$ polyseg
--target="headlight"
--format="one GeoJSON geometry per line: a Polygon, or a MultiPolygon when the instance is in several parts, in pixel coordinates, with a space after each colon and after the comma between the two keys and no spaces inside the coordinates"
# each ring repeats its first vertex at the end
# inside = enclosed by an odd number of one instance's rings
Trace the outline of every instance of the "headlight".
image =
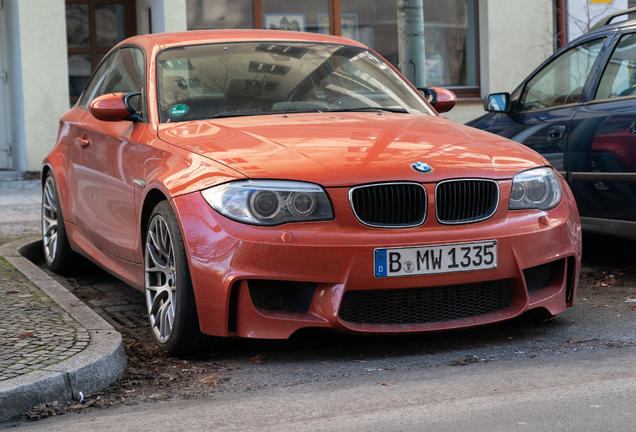
{"type": "Polygon", "coordinates": [[[320,186],[308,183],[292,181],[258,180],[232,182],[213,187],[202,191],[203,198],[218,212],[232,219],[246,223],[260,225],[277,225],[289,222],[298,222],[328,220],[333,219],[333,213],[330,202],[326,193],[320,186]]]}
{"type": "Polygon", "coordinates": [[[562,192],[558,178],[553,169],[544,167],[533,169],[519,173],[513,177],[512,187],[509,205],[509,209],[533,209],[548,210],[556,206],[560,201],[562,196],[562,192]]]}

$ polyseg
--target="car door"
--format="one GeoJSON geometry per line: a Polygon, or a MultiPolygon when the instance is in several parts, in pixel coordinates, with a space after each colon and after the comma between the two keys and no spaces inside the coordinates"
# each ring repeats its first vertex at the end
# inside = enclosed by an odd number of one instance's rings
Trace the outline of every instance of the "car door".
{"type": "MultiPolygon", "coordinates": [[[[144,129],[144,123],[131,121],[111,122],[100,121],[88,113],[78,132],[81,149],[81,170],[76,170],[80,196],[82,200],[81,227],[85,234],[100,247],[115,256],[125,260],[134,261],[134,251],[139,242],[135,201],[135,187],[133,182],[138,176],[139,168],[137,164],[138,147],[137,139],[144,129]]],[[[119,48],[114,56],[99,92],[94,92],[94,97],[111,92],[135,93],[144,91],[145,83],[145,63],[142,50],[132,47],[119,48]]]]}
{"type": "Polygon", "coordinates": [[[617,234],[627,229],[635,232],[636,224],[621,225],[621,221],[636,221],[636,33],[626,33],[615,37],[611,53],[608,58],[591,100],[583,105],[573,118],[568,146],[569,169],[568,180],[575,195],[584,226],[599,231],[617,234]],[[618,221],[614,225],[597,219],[614,219],[618,221]]]}
{"type": "Polygon", "coordinates": [[[512,104],[513,110],[512,114],[503,114],[493,121],[487,130],[526,145],[544,156],[556,170],[565,175],[567,159],[565,155],[571,120],[581,107],[581,99],[591,73],[597,66],[600,53],[606,41],[606,37],[598,37],[583,42],[561,53],[532,75],[513,96],[512,104]]]}

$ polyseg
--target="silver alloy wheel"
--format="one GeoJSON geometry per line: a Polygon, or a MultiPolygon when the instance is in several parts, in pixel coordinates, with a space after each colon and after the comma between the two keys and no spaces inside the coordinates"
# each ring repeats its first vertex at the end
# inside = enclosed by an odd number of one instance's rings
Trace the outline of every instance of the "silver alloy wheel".
{"type": "Polygon", "coordinates": [[[144,264],[145,268],[145,293],[149,319],[152,331],[157,340],[162,343],[166,343],[170,337],[173,328],[176,306],[176,296],[177,280],[174,250],[171,234],[164,218],[160,215],[156,214],[150,222],[146,239],[144,264]]]}
{"type": "Polygon", "coordinates": [[[55,183],[53,177],[49,176],[46,180],[43,193],[42,205],[43,243],[45,258],[48,264],[51,264],[56,258],[58,246],[58,210],[57,193],[55,183]]]}

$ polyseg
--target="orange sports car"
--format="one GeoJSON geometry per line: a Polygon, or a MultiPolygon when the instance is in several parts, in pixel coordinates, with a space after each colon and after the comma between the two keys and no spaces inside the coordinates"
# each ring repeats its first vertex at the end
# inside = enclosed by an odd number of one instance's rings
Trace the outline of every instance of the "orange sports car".
{"type": "Polygon", "coordinates": [[[55,271],[65,270],[78,252],[145,294],[151,330],[159,346],[172,355],[193,355],[217,348],[229,337],[286,339],[298,329],[310,327],[357,333],[407,333],[463,328],[499,322],[523,315],[531,321],[560,313],[574,302],[580,266],[581,236],[577,207],[563,178],[538,153],[504,138],[456,124],[437,114],[453,107],[456,97],[446,89],[416,89],[375,52],[352,40],[320,34],[268,31],[228,30],[157,34],[132,37],[112,49],[92,74],[77,104],[62,117],[56,146],[43,162],[43,245],[47,264],[55,271]]]}

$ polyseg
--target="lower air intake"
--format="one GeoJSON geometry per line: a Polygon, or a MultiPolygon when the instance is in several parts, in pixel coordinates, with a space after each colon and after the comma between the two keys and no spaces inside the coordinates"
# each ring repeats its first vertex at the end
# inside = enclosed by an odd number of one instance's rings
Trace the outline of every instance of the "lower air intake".
{"type": "Polygon", "coordinates": [[[351,291],[345,292],[339,314],[339,318],[344,322],[363,324],[419,324],[441,322],[473,317],[490,313],[505,309],[511,305],[513,296],[510,280],[499,280],[461,285],[404,289],[351,291]]]}

